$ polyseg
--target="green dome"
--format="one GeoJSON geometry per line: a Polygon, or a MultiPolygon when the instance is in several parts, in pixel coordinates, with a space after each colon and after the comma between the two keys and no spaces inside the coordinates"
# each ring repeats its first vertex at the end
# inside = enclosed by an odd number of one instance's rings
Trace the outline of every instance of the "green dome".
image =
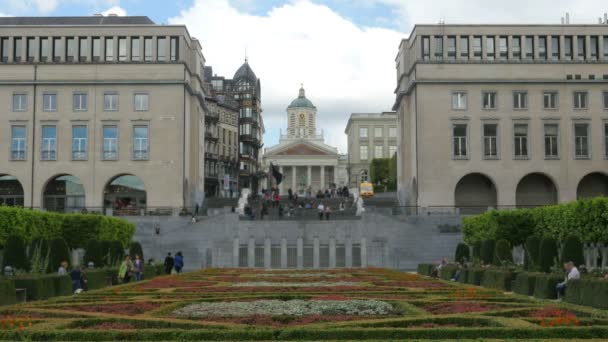
{"type": "Polygon", "coordinates": [[[298,98],[294,99],[288,107],[289,108],[311,108],[315,109],[316,108],[310,100],[306,98],[305,94],[305,90],[302,86],[300,89],[298,98]]]}

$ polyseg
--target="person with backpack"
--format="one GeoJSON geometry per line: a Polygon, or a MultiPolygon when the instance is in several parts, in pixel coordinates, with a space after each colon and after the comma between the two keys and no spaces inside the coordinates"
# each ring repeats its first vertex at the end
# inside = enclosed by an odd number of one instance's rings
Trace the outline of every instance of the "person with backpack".
{"type": "Polygon", "coordinates": [[[179,252],[177,252],[175,256],[175,263],[174,268],[176,272],[177,273],[181,273],[184,266],[184,261],[183,256],[181,251],[179,252]]]}
{"type": "Polygon", "coordinates": [[[164,262],[165,270],[166,275],[171,274],[171,272],[174,267],[174,259],[171,253],[169,252],[164,262]]]}

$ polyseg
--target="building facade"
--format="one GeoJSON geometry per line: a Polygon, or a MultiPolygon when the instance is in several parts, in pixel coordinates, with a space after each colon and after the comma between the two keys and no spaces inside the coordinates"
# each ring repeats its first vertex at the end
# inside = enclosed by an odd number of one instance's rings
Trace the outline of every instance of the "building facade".
{"type": "Polygon", "coordinates": [[[384,112],[380,113],[355,113],[351,114],[346,127],[345,132],[347,136],[348,150],[348,176],[350,187],[357,187],[362,182],[369,181],[370,164],[372,159],[385,158],[391,158],[397,152],[397,117],[395,112],[384,112]]]}
{"type": "Polygon", "coordinates": [[[146,17],[92,16],[94,17],[0,18],[0,102],[4,105],[0,117],[0,186],[0,202],[53,211],[79,211],[86,209],[111,215],[139,215],[155,212],[169,213],[201,204],[204,198],[204,113],[206,109],[202,85],[204,61],[200,43],[190,36],[185,26],[157,25],[146,17]]]}
{"type": "MultiPolygon", "coordinates": [[[[314,192],[332,189],[346,185],[347,179],[345,178],[346,160],[339,153],[337,148],[325,144],[323,134],[317,130],[317,109],[312,102],[308,99],[302,86],[299,91],[298,97],[287,107],[287,134],[280,136],[279,144],[266,149],[264,155],[264,169],[268,171],[271,163],[276,166],[283,175],[283,182],[278,186],[280,193],[285,194],[290,188],[295,193],[303,194],[308,189],[314,192]]],[[[266,188],[275,187],[274,179],[268,179],[266,188]]]]}
{"type": "Polygon", "coordinates": [[[409,38],[401,42],[396,60],[398,83],[395,107],[398,112],[398,179],[400,202],[405,205],[428,207],[455,207],[459,210],[480,211],[492,207],[524,207],[545,205],[608,194],[606,171],[608,167],[608,25],[567,25],[416,25],[409,38]]]}

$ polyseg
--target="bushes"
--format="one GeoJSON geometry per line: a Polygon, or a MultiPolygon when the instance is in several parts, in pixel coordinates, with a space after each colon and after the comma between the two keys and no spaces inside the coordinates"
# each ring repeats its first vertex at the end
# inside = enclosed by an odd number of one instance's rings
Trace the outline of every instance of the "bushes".
{"type": "Polygon", "coordinates": [[[55,272],[63,261],[69,262],[71,258],[69,249],[64,239],[60,238],[56,238],[51,241],[50,246],[50,252],[48,270],[49,273],[55,272]]]}
{"type": "Polygon", "coordinates": [[[117,241],[112,241],[109,245],[107,265],[111,267],[118,266],[120,264],[124,257],[124,248],[121,243],[117,241]]]}
{"type": "Polygon", "coordinates": [[[542,299],[553,299],[557,298],[556,285],[565,279],[561,276],[553,274],[538,274],[536,278],[535,286],[534,291],[534,297],[542,299]]]}
{"type": "Polygon", "coordinates": [[[417,267],[417,273],[421,275],[428,276],[430,276],[435,266],[434,264],[419,264],[417,267]]]}
{"type": "Polygon", "coordinates": [[[495,248],[494,258],[493,263],[497,266],[501,266],[507,264],[512,264],[513,262],[510,242],[504,239],[502,239],[497,241],[495,248]]]}
{"type": "Polygon", "coordinates": [[[485,271],[484,269],[480,268],[470,268],[467,273],[467,281],[465,281],[469,284],[476,285],[481,285],[484,277],[485,271]]]}
{"type": "Polygon", "coordinates": [[[531,236],[526,239],[525,248],[525,253],[524,266],[526,270],[534,271],[538,270],[539,266],[538,259],[539,255],[540,243],[541,242],[539,238],[535,236],[531,236]]]}
{"type": "Polygon", "coordinates": [[[67,276],[56,276],[52,277],[54,288],[54,296],[64,296],[71,295],[72,293],[72,282],[71,277],[66,275],[67,276]]]}
{"type": "Polygon", "coordinates": [[[506,291],[511,291],[511,284],[517,274],[510,270],[500,269],[487,269],[484,274],[481,284],[483,287],[496,289],[506,291]]]}
{"type": "Polygon", "coordinates": [[[15,304],[16,302],[16,295],[14,281],[6,279],[4,280],[0,280],[0,305],[8,305],[15,304]]]}
{"type": "Polygon", "coordinates": [[[439,277],[442,279],[447,280],[451,280],[458,269],[458,265],[448,264],[442,267],[439,272],[439,277]]]}
{"type": "Polygon", "coordinates": [[[577,267],[585,263],[583,253],[583,246],[579,238],[575,236],[571,235],[566,238],[564,242],[561,258],[563,263],[569,262],[573,262],[577,267]]]}
{"type": "Polygon", "coordinates": [[[582,279],[572,280],[568,281],[568,284],[566,292],[565,301],[575,304],[590,306],[600,309],[608,309],[608,281],[597,279],[586,279],[582,279]]]}
{"type": "Polygon", "coordinates": [[[138,242],[132,242],[129,247],[129,254],[134,261],[136,255],[140,255],[139,256],[142,261],[146,259],[144,259],[143,250],[141,244],[138,242]]]}
{"type": "Polygon", "coordinates": [[[15,288],[25,288],[27,293],[27,300],[42,300],[50,298],[55,296],[55,289],[54,278],[59,276],[43,275],[26,275],[22,276],[18,276],[14,278],[15,288]]]}
{"type": "Polygon", "coordinates": [[[546,238],[541,241],[539,250],[538,265],[540,271],[547,273],[551,271],[551,267],[553,267],[555,263],[555,259],[557,258],[558,254],[558,250],[557,243],[554,239],[550,238],[546,238]]]}
{"type": "Polygon", "coordinates": [[[91,262],[93,263],[95,267],[102,267],[104,264],[104,258],[101,243],[95,240],[90,240],[86,247],[86,252],[84,258],[85,265],[91,262]]]}
{"type": "Polygon", "coordinates": [[[473,259],[478,260],[482,259],[481,258],[481,254],[482,242],[480,241],[478,241],[473,244],[472,253],[473,259]]]}
{"type": "Polygon", "coordinates": [[[4,269],[5,266],[11,266],[15,270],[30,270],[30,265],[27,256],[24,241],[20,236],[16,235],[12,235],[7,238],[3,256],[3,261],[2,268],[4,269]]]}
{"type": "Polygon", "coordinates": [[[529,296],[533,296],[535,288],[535,283],[536,279],[539,274],[537,273],[529,273],[523,272],[518,274],[517,273],[513,286],[513,292],[523,295],[529,296]]]}
{"type": "Polygon", "coordinates": [[[470,251],[468,245],[467,245],[463,243],[459,243],[457,246],[455,254],[455,261],[462,264],[465,262],[470,260],[470,251]]]}
{"type": "Polygon", "coordinates": [[[481,261],[485,264],[490,264],[493,262],[494,256],[495,241],[493,240],[485,240],[482,242],[481,251],[481,261]]]}

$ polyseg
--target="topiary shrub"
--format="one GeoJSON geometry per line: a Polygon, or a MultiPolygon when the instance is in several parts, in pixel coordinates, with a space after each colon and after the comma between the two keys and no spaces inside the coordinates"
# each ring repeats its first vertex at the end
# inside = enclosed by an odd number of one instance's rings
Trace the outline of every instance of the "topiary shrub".
{"type": "Polygon", "coordinates": [[[494,256],[495,241],[493,240],[484,240],[481,247],[481,261],[485,264],[490,264],[493,262],[494,256]]]}
{"type": "Polygon", "coordinates": [[[551,238],[545,238],[541,240],[539,249],[538,266],[540,271],[546,273],[550,272],[552,267],[554,266],[555,260],[558,256],[558,249],[556,240],[551,238]]]}
{"type": "MultiPolygon", "coordinates": [[[[557,299],[557,292],[556,288],[557,284],[564,281],[564,277],[559,275],[551,274],[539,274],[536,278],[534,290],[534,297],[541,299],[557,299]]],[[[569,288],[565,291],[568,292],[569,288]]]]}
{"type": "Polygon", "coordinates": [[[143,250],[141,244],[138,242],[132,242],[129,247],[129,254],[133,260],[135,259],[135,255],[139,255],[139,256],[141,260],[146,260],[144,259],[143,250]]]}
{"type": "Polygon", "coordinates": [[[6,266],[11,266],[15,270],[24,270],[29,271],[31,266],[27,257],[26,248],[23,240],[19,236],[15,235],[12,235],[7,238],[6,244],[4,249],[2,269],[6,266]]]}
{"type": "Polygon", "coordinates": [[[583,249],[583,245],[578,237],[571,235],[565,239],[564,244],[562,251],[561,259],[563,263],[569,262],[573,262],[577,267],[585,263],[584,260],[583,249]]]}
{"type": "Polygon", "coordinates": [[[541,242],[539,238],[535,236],[531,236],[526,239],[525,246],[525,252],[524,265],[525,269],[530,271],[534,271],[538,270],[538,258],[539,254],[540,242],[541,242]]]}
{"type": "Polygon", "coordinates": [[[121,242],[117,241],[113,241],[110,243],[109,250],[109,255],[108,266],[114,267],[115,266],[119,266],[122,261],[124,257],[125,251],[124,253],[124,248],[121,242]]]}
{"type": "Polygon", "coordinates": [[[11,305],[16,303],[16,295],[14,281],[10,279],[6,279],[4,280],[0,280],[0,305],[11,305]]]}
{"type": "Polygon", "coordinates": [[[473,244],[472,253],[472,255],[473,259],[478,260],[482,259],[481,258],[481,254],[482,242],[478,241],[473,244]]]}
{"type": "Polygon", "coordinates": [[[103,253],[101,249],[101,245],[99,241],[95,240],[92,240],[87,243],[84,259],[85,265],[92,261],[96,267],[103,267],[103,253]]]}
{"type": "Polygon", "coordinates": [[[522,272],[517,275],[513,284],[513,292],[523,295],[527,296],[531,296],[534,294],[535,286],[535,282],[537,277],[540,273],[534,273],[522,272]]]}
{"type": "Polygon", "coordinates": [[[103,265],[106,266],[110,265],[110,253],[111,241],[101,241],[100,243],[100,247],[103,261],[103,265]]]}
{"type": "Polygon", "coordinates": [[[457,246],[455,254],[455,261],[460,263],[462,264],[467,261],[470,260],[470,251],[469,246],[464,243],[459,243],[457,246]]]}
{"type": "Polygon", "coordinates": [[[54,272],[60,267],[61,263],[65,261],[69,264],[71,258],[70,251],[66,242],[63,238],[55,238],[50,243],[50,252],[48,268],[49,269],[49,273],[54,272]]]}
{"type": "Polygon", "coordinates": [[[484,277],[485,271],[485,269],[481,268],[469,268],[467,274],[467,281],[466,279],[467,284],[477,285],[481,285],[482,282],[484,277]]]}
{"type": "MultiPolygon", "coordinates": [[[[436,265],[432,264],[419,264],[417,267],[417,273],[421,275],[428,276],[430,276],[436,265]]],[[[164,273],[164,268],[163,271],[164,273]]]]}
{"type": "Polygon", "coordinates": [[[494,252],[495,250],[493,261],[494,265],[498,266],[502,266],[506,264],[512,264],[513,262],[512,254],[511,245],[508,240],[502,239],[497,241],[495,247],[494,252]]]}

